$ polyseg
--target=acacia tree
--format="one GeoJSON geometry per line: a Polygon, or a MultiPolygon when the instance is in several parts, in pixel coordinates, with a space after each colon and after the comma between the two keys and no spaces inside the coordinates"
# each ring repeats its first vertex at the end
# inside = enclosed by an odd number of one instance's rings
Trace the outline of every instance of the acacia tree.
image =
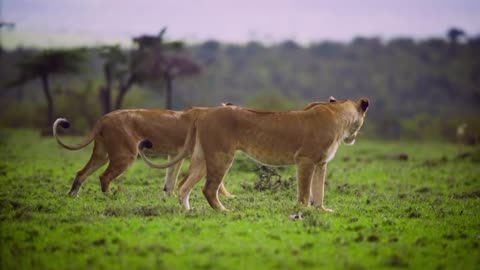
{"type": "Polygon", "coordinates": [[[450,44],[450,55],[453,56],[455,55],[458,45],[460,37],[466,37],[466,32],[460,29],[456,28],[452,28],[447,31],[447,36],[449,40],[450,44]]]}
{"type": "Polygon", "coordinates": [[[465,36],[466,36],[465,30],[464,32],[463,30],[456,28],[452,28],[447,31],[447,36],[451,44],[457,44],[460,37],[465,36]]]}
{"type": "Polygon", "coordinates": [[[169,59],[166,64],[163,70],[163,74],[166,84],[166,109],[172,109],[173,83],[174,79],[179,77],[190,76],[195,75],[200,73],[200,66],[188,58],[179,56],[177,56],[169,59]]]}
{"type": "Polygon", "coordinates": [[[111,111],[111,105],[112,87],[114,78],[121,78],[126,71],[121,68],[127,63],[127,58],[126,54],[122,51],[119,45],[115,45],[113,46],[104,46],[100,48],[100,57],[104,60],[103,69],[105,84],[101,87],[100,92],[100,98],[102,106],[102,109],[105,114],[111,111]]]}
{"type": "Polygon", "coordinates": [[[84,60],[84,49],[62,50],[56,49],[58,50],[46,50],[39,53],[39,54],[28,57],[19,62],[18,66],[20,70],[21,74],[17,79],[8,84],[9,87],[20,85],[32,80],[39,79],[41,80],[42,89],[47,103],[47,108],[46,127],[50,127],[53,122],[54,116],[54,103],[50,88],[50,77],[54,74],[62,74],[79,72],[84,60]]]}
{"type": "Polygon", "coordinates": [[[167,28],[163,28],[158,35],[142,35],[133,39],[134,42],[138,47],[131,52],[129,67],[127,74],[120,84],[119,91],[116,102],[115,108],[119,109],[123,101],[125,94],[130,90],[132,85],[136,83],[143,83],[155,81],[164,81],[166,85],[165,105],[167,109],[172,109],[172,101],[173,83],[174,79],[178,77],[194,75],[200,73],[200,66],[188,57],[182,53],[184,44],[180,41],[164,41],[164,35],[167,28]]]}

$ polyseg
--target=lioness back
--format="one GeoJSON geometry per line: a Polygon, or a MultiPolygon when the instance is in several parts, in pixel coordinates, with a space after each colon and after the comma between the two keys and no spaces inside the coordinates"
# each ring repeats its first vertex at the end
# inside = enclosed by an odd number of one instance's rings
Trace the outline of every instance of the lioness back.
{"type": "Polygon", "coordinates": [[[152,142],[154,147],[149,151],[157,153],[174,154],[182,147],[190,124],[200,115],[206,112],[208,108],[192,108],[185,111],[175,111],[155,109],[141,109],[123,110],[115,111],[105,115],[99,120],[104,137],[111,139],[123,137],[137,142],[145,138],[149,138],[152,142]]]}

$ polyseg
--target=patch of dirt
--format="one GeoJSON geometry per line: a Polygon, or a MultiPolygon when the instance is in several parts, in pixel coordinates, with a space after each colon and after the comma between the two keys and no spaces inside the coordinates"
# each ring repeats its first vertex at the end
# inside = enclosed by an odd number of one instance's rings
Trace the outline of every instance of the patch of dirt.
{"type": "Polygon", "coordinates": [[[300,247],[300,249],[305,250],[312,249],[314,247],[314,243],[310,242],[308,242],[304,244],[300,247]]]}
{"type": "Polygon", "coordinates": [[[357,225],[355,226],[349,226],[348,225],[347,230],[356,231],[360,231],[364,229],[365,227],[362,225],[357,225]]]}
{"type": "Polygon", "coordinates": [[[395,254],[388,258],[388,259],[386,263],[386,266],[397,267],[401,268],[408,267],[408,264],[405,259],[404,259],[400,256],[396,254],[395,254]]]}
{"type": "Polygon", "coordinates": [[[427,238],[425,237],[420,237],[415,241],[415,245],[418,246],[422,247],[426,245],[427,243],[427,238]]]}
{"type": "MultiPolygon", "coordinates": [[[[148,250],[150,250],[154,251],[158,253],[173,253],[174,251],[170,248],[166,246],[159,244],[154,244],[149,246],[148,250]]],[[[208,250],[208,247],[204,247],[207,248],[208,250]]]]}
{"type": "Polygon", "coordinates": [[[345,184],[337,185],[336,190],[339,193],[346,194],[350,194],[351,190],[351,188],[349,184],[347,183],[343,183],[345,184]]]}
{"type": "Polygon", "coordinates": [[[358,218],[354,218],[356,217],[349,219],[348,222],[350,223],[354,223],[358,221],[358,218]]]}
{"type": "Polygon", "coordinates": [[[366,240],[369,242],[379,242],[379,237],[376,235],[371,235],[369,236],[368,236],[366,240]]]}
{"type": "Polygon", "coordinates": [[[412,211],[412,213],[411,211],[408,217],[411,218],[420,218],[421,216],[421,214],[420,213],[416,211],[412,211]]]}
{"type": "Polygon", "coordinates": [[[91,243],[95,246],[102,246],[106,244],[106,240],[103,238],[96,240],[91,243]]]}
{"type": "Polygon", "coordinates": [[[45,249],[42,249],[46,252],[48,252],[52,253],[57,251],[61,249],[60,246],[56,245],[49,245],[43,248],[45,249]]]}
{"type": "Polygon", "coordinates": [[[394,237],[390,237],[388,241],[388,242],[393,243],[398,242],[399,239],[397,237],[393,236],[394,237]]]}
{"type": "Polygon", "coordinates": [[[404,161],[408,161],[409,157],[410,156],[406,153],[401,152],[397,153],[388,153],[382,156],[382,158],[393,160],[404,161]]]}
{"type": "Polygon", "coordinates": [[[459,193],[455,193],[451,195],[451,198],[456,199],[468,199],[472,198],[475,199],[480,198],[480,190],[477,190],[473,191],[459,193]]]}
{"type": "Polygon", "coordinates": [[[31,212],[23,209],[17,210],[14,216],[15,219],[20,220],[27,221],[32,220],[33,217],[31,212]]]}
{"type": "Polygon", "coordinates": [[[322,220],[318,215],[305,215],[303,221],[303,225],[307,232],[311,233],[315,233],[321,231],[326,231],[330,229],[330,223],[327,222],[322,220]]]}
{"type": "Polygon", "coordinates": [[[159,216],[160,214],[159,208],[155,207],[147,206],[142,206],[138,208],[137,207],[136,211],[135,211],[137,215],[146,216],[144,217],[153,216],[159,216]]]}
{"type": "Polygon", "coordinates": [[[407,210],[406,208],[406,213],[407,213],[409,218],[413,219],[414,218],[419,218],[421,217],[421,213],[417,209],[410,207],[407,210]]]}
{"type": "Polygon", "coordinates": [[[364,240],[364,236],[360,233],[354,240],[356,242],[362,242],[364,240]]]}
{"type": "Polygon", "coordinates": [[[442,236],[444,239],[451,240],[451,241],[456,239],[456,236],[452,233],[448,233],[450,234],[445,234],[442,236]]]}
{"type": "Polygon", "coordinates": [[[459,154],[456,157],[456,159],[463,160],[472,156],[473,155],[472,152],[463,152],[459,154]]]}
{"type": "Polygon", "coordinates": [[[447,157],[445,156],[440,157],[442,158],[434,159],[430,159],[423,162],[422,165],[426,167],[434,167],[445,164],[446,163],[449,161],[447,157]]]}
{"type": "Polygon", "coordinates": [[[432,190],[428,187],[422,187],[416,190],[415,191],[415,192],[420,193],[428,193],[432,190]]]}
{"type": "Polygon", "coordinates": [[[107,207],[104,211],[104,215],[107,216],[114,216],[112,217],[122,216],[123,214],[123,210],[119,208],[111,207],[107,207]]]}
{"type": "Polygon", "coordinates": [[[470,152],[463,152],[458,154],[455,158],[456,160],[467,161],[476,162],[474,163],[480,162],[480,150],[476,150],[478,151],[470,152]]]}

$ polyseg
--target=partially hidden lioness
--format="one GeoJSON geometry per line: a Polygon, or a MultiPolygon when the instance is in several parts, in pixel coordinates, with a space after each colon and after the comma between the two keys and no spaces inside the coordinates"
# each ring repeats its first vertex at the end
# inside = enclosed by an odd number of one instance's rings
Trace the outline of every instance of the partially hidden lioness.
{"type": "MultiPolygon", "coordinates": [[[[69,129],[70,125],[67,119],[59,118],[53,123],[53,134],[58,143],[64,148],[71,150],[77,150],[83,148],[95,140],[93,151],[87,164],[77,173],[72,185],[69,195],[76,195],[82,184],[90,175],[103,165],[109,162],[107,169],[100,175],[101,190],[107,192],[112,181],[126,170],[134,161],[138,154],[137,143],[144,138],[149,138],[156,145],[148,152],[167,154],[169,159],[182,149],[190,125],[196,118],[212,109],[205,107],[194,107],[181,111],[142,109],[118,110],[107,114],[97,121],[92,131],[82,142],[74,145],[69,145],[61,141],[57,133],[58,126],[69,129]]],[[[183,158],[171,168],[167,169],[164,187],[165,194],[170,195],[173,191],[176,180],[183,162],[183,158]]],[[[221,192],[227,197],[233,197],[222,185],[221,192]]],[[[223,106],[231,106],[231,103],[222,103],[223,106]]]]}
{"type": "MultiPolygon", "coordinates": [[[[333,212],[323,206],[325,176],[327,163],[333,159],[340,143],[353,144],[362,125],[369,105],[368,99],[363,98],[357,101],[336,101],[331,99],[329,103],[317,102],[311,103],[302,111],[263,111],[247,109],[235,106],[229,107],[218,107],[199,117],[190,128],[183,148],[178,155],[165,164],[154,164],[147,159],[141,150],[140,155],[149,166],[157,168],[165,168],[174,164],[185,157],[188,153],[188,149],[194,146],[188,177],[180,184],[179,193],[179,201],[185,208],[189,209],[189,195],[194,185],[206,175],[206,183],[203,189],[203,193],[213,209],[226,210],[218,198],[218,191],[224,177],[231,165],[236,150],[241,150],[253,159],[268,165],[282,165],[297,164],[297,189],[298,203],[307,206],[311,204],[327,212],[333,212]]],[[[138,145],[140,150],[147,144],[143,142],[138,145]]]]}

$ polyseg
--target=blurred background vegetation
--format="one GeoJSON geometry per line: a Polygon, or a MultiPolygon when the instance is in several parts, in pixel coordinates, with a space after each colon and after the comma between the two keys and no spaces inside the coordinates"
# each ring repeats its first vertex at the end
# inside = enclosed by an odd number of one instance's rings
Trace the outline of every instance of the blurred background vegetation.
{"type": "Polygon", "coordinates": [[[480,138],[480,36],[470,36],[460,29],[454,28],[447,30],[444,36],[419,40],[406,37],[384,40],[374,37],[357,37],[348,42],[323,41],[305,46],[290,40],[267,45],[253,41],[242,45],[224,43],[212,40],[197,44],[186,44],[181,41],[165,39],[166,27],[157,34],[135,36],[132,48],[125,48],[115,44],[71,49],[40,49],[20,47],[0,50],[0,128],[37,128],[49,131],[52,121],[59,116],[71,120],[76,132],[81,133],[90,129],[101,115],[119,108],[166,108],[178,110],[190,106],[214,106],[226,101],[249,107],[288,110],[301,109],[306,103],[317,100],[326,100],[332,95],[338,100],[368,97],[372,103],[362,136],[379,139],[442,140],[457,142],[477,143],[480,138]]]}

